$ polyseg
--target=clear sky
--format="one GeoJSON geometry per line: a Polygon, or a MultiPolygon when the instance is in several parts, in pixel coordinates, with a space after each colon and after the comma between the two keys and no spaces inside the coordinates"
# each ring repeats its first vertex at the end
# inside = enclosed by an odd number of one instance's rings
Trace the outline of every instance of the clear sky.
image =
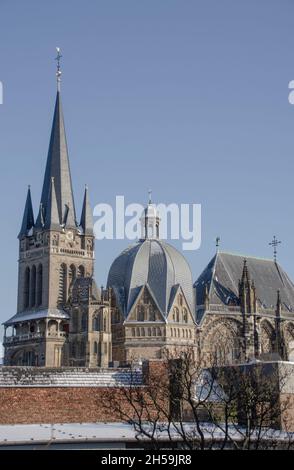
{"type": "MultiPolygon", "coordinates": [[[[4,103],[0,105],[1,277],[1,299],[0,320],[4,321],[16,312],[18,236],[27,187],[31,183],[35,213],[39,203],[55,97],[55,46],[62,47],[62,96],[77,210],[80,214],[84,184],[88,183],[92,206],[100,202],[113,203],[116,195],[124,195],[127,202],[146,202],[148,187],[152,188],[155,202],[202,203],[202,244],[199,251],[185,252],[195,279],[215,253],[214,238],[220,235],[222,249],[265,257],[273,256],[268,243],[275,233],[282,241],[278,255],[280,263],[294,279],[293,251],[293,205],[294,107],[288,103],[288,82],[294,78],[294,3],[290,0],[127,0],[68,1],[0,0],[0,79],[4,87],[4,103]]],[[[105,285],[109,267],[115,256],[127,245],[129,241],[101,241],[96,243],[96,279],[105,285]]]]}

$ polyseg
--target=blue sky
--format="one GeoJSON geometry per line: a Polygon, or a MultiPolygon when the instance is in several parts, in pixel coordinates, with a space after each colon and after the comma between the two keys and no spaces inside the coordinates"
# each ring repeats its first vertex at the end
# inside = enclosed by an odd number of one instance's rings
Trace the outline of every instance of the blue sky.
{"type": "MultiPolygon", "coordinates": [[[[0,0],[0,79],[4,87],[4,103],[0,105],[1,253],[2,267],[0,320],[4,321],[16,312],[18,237],[27,185],[31,183],[35,212],[39,203],[55,97],[55,45],[62,47],[62,95],[76,204],[80,212],[84,185],[88,183],[92,206],[99,202],[114,203],[115,195],[124,195],[127,202],[145,203],[150,186],[155,202],[202,203],[202,244],[199,251],[185,252],[195,279],[215,252],[214,239],[219,234],[222,249],[265,257],[273,256],[268,243],[275,233],[282,241],[279,250],[279,261],[294,279],[293,236],[294,229],[293,206],[294,107],[288,103],[288,82],[294,78],[294,3],[289,0],[184,0],[163,0],[37,1],[0,0]]],[[[96,243],[96,277],[99,284],[105,284],[109,267],[115,256],[127,245],[129,241],[101,241],[96,243]]]]}

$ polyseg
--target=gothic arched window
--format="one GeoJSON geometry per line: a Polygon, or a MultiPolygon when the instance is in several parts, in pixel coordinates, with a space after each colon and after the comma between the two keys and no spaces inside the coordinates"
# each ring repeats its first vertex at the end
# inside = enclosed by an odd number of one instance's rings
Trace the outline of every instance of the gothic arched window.
{"type": "Polygon", "coordinates": [[[25,309],[29,307],[29,301],[30,283],[30,269],[28,266],[25,271],[24,278],[24,307],[25,309]]]}
{"type": "Polygon", "coordinates": [[[96,341],[94,343],[94,354],[97,354],[98,352],[98,345],[96,341]]]}
{"type": "Polygon", "coordinates": [[[139,305],[137,308],[137,317],[138,321],[144,321],[145,311],[145,309],[143,305],[139,305]]]}
{"type": "Polygon", "coordinates": [[[87,325],[88,321],[87,314],[85,311],[82,316],[82,330],[85,331],[87,330],[87,325]]]}
{"type": "Polygon", "coordinates": [[[179,322],[179,310],[176,306],[174,309],[174,321],[179,322]]]}
{"type": "Polygon", "coordinates": [[[67,268],[66,264],[62,263],[60,267],[59,278],[59,295],[58,297],[59,303],[65,303],[67,299],[67,268]]]}
{"type": "Polygon", "coordinates": [[[183,320],[186,324],[188,321],[188,313],[186,308],[183,308],[183,320]]]}
{"type": "Polygon", "coordinates": [[[85,277],[85,270],[84,266],[80,265],[78,268],[77,277],[85,277]]]}
{"type": "Polygon", "coordinates": [[[42,265],[41,263],[38,267],[37,274],[37,306],[38,306],[42,305],[42,301],[43,283],[43,270],[42,265]]]}
{"type": "Polygon", "coordinates": [[[155,321],[156,319],[155,310],[154,306],[150,306],[149,313],[149,320],[151,321],[155,321]]]}
{"type": "Polygon", "coordinates": [[[99,321],[100,319],[98,311],[94,316],[92,322],[92,327],[93,331],[99,331],[100,329],[100,321],[99,321]]]}
{"type": "Polygon", "coordinates": [[[34,264],[31,269],[30,286],[30,305],[31,307],[35,306],[36,302],[36,268],[34,264]]]}
{"type": "Polygon", "coordinates": [[[76,277],[76,267],[72,264],[71,266],[70,264],[69,273],[69,287],[71,286],[74,281],[76,277]]]}
{"type": "Polygon", "coordinates": [[[78,329],[78,312],[75,308],[75,310],[73,310],[72,315],[72,329],[75,333],[78,329]]]}

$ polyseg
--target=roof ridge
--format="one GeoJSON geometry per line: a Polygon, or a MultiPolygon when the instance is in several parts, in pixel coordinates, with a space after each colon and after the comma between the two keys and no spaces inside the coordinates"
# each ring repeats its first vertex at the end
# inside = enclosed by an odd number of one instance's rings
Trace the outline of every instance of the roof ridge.
{"type": "MultiPolygon", "coordinates": [[[[242,257],[248,259],[255,259],[264,261],[268,261],[274,263],[275,263],[273,259],[270,258],[260,257],[252,255],[245,254],[233,252],[225,251],[218,251],[218,254],[222,255],[222,254],[235,256],[242,257]]],[[[276,263],[277,265],[279,264],[277,263],[276,263]]]]}

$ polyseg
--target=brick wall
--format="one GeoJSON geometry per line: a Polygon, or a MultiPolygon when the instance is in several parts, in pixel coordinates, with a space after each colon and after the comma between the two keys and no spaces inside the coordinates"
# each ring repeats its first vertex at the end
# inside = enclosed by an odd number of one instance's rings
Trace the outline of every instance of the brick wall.
{"type": "Polygon", "coordinates": [[[11,387],[0,389],[0,424],[64,423],[69,422],[94,422],[98,421],[102,422],[117,421],[118,417],[106,410],[102,404],[102,399],[105,393],[121,393],[120,389],[110,388],[107,389],[100,387],[36,387],[32,388],[28,387],[11,387]]]}
{"type": "MultiPolygon", "coordinates": [[[[68,385],[70,368],[56,369],[40,368],[16,368],[2,367],[0,371],[2,375],[0,382],[0,424],[66,423],[73,422],[109,422],[118,421],[119,417],[113,411],[109,411],[103,404],[108,396],[113,398],[114,394],[121,400],[122,406],[127,408],[128,404],[123,395],[123,389],[121,385],[112,386],[105,386],[105,381],[100,378],[104,376],[109,379],[110,372],[121,384],[123,374],[127,375],[128,371],[114,371],[109,370],[100,371],[96,369],[97,377],[90,378],[90,383],[96,382],[95,386],[91,385],[75,386],[75,384],[68,385]],[[65,385],[60,386],[60,376],[63,372],[65,385]],[[5,386],[5,382],[10,383],[12,377],[14,381],[14,385],[5,386]],[[41,380],[46,380],[45,385],[38,386],[41,380]],[[53,380],[57,380],[58,375],[58,385],[52,385],[53,380]],[[116,378],[118,372],[120,376],[116,378]]],[[[143,382],[138,383],[137,387],[144,387],[152,375],[153,379],[155,374],[161,376],[166,364],[162,361],[150,361],[145,367],[143,382]]],[[[84,382],[89,381],[90,374],[95,374],[95,369],[80,369],[74,368],[71,376],[77,375],[84,378],[84,382]]]]}

